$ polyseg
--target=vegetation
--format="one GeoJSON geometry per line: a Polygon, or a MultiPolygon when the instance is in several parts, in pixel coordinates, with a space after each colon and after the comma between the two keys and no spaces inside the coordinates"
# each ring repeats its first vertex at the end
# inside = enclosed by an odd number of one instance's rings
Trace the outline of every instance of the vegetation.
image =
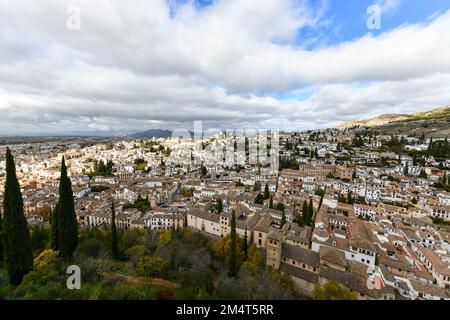
{"type": "Polygon", "coordinates": [[[419,174],[419,178],[427,179],[427,175],[424,169],[421,169],[420,173],[419,174]]]}
{"type": "Polygon", "coordinates": [[[264,199],[266,200],[270,198],[270,194],[268,185],[266,182],[265,186],[264,195],[264,199]]]}
{"type": "Polygon", "coordinates": [[[450,226],[450,222],[447,221],[441,218],[437,217],[430,217],[432,220],[434,224],[441,225],[446,225],[450,226]]]}
{"type": "Polygon", "coordinates": [[[259,193],[258,193],[257,197],[256,197],[254,202],[256,203],[254,204],[258,204],[262,205],[264,202],[264,198],[263,194],[259,193]]]}
{"type": "Polygon", "coordinates": [[[110,188],[108,186],[98,185],[94,185],[92,186],[91,187],[91,192],[95,193],[99,193],[107,190],[110,188]]]}
{"type": "Polygon", "coordinates": [[[434,184],[434,188],[435,187],[439,189],[442,189],[448,192],[450,192],[450,177],[447,177],[445,174],[439,181],[434,184]]]}
{"type": "Polygon", "coordinates": [[[57,230],[57,243],[55,238],[54,248],[57,248],[61,256],[67,259],[71,259],[78,244],[78,225],[75,211],[75,207],[72,189],[72,185],[70,179],[67,175],[67,169],[64,157],[62,157],[61,168],[61,173],[59,189],[59,198],[56,213],[55,211],[52,218],[53,230],[57,230]]]}
{"type": "Polygon", "coordinates": [[[229,277],[235,278],[237,274],[238,269],[237,260],[237,245],[236,224],[236,218],[234,210],[233,210],[231,214],[231,228],[230,237],[231,243],[230,248],[231,246],[230,253],[229,266],[228,273],[229,277]]]}
{"type": "Polygon", "coordinates": [[[441,159],[446,159],[450,158],[450,145],[447,138],[444,140],[433,141],[433,139],[432,138],[430,142],[427,150],[427,154],[434,157],[434,158],[441,159]]]}
{"type": "Polygon", "coordinates": [[[101,299],[105,300],[116,299],[222,299],[287,299],[294,298],[293,284],[288,277],[276,271],[266,270],[263,263],[261,251],[252,244],[248,247],[248,260],[245,259],[243,239],[236,235],[236,260],[238,268],[235,279],[228,277],[231,242],[230,234],[214,243],[209,237],[187,229],[164,231],[154,231],[137,229],[117,231],[118,249],[123,259],[119,260],[112,259],[112,228],[103,228],[80,230],[79,243],[71,262],[63,258],[57,251],[50,249],[51,238],[45,239],[45,249],[37,254],[29,272],[19,286],[12,286],[7,282],[8,277],[5,267],[0,267],[0,299],[101,299]],[[81,269],[81,290],[69,290],[66,286],[67,276],[66,270],[69,264],[77,264],[81,269]]]}
{"type": "Polygon", "coordinates": [[[27,225],[27,221],[24,214],[23,201],[19,183],[16,174],[14,159],[9,149],[7,149],[6,156],[6,181],[4,191],[2,229],[2,235],[4,246],[4,253],[8,277],[10,284],[15,286],[20,284],[27,273],[32,270],[33,262],[32,249],[29,231],[27,225]]]}
{"type": "Polygon", "coordinates": [[[280,171],[284,169],[300,170],[299,169],[299,165],[296,159],[294,158],[289,159],[284,157],[280,157],[279,160],[279,169],[280,171]]]}
{"type": "Polygon", "coordinates": [[[2,229],[3,220],[1,210],[0,211],[0,265],[3,262],[4,256],[3,240],[2,229]]]}
{"type": "Polygon", "coordinates": [[[113,176],[113,170],[114,164],[112,160],[108,160],[105,165],[103,160],[98,161],[94,159],[93,163],[93,167],[94,165],[93,171],[88,174],[90,176],[107,176],[105,177],[113,176]]]}
{"type": "Polygon", "coordinates": [[[150,203],[148,197],[148,195],[146,198],[142,198],[139,194],[138,197],[133,203],[129,203],[123,206],[125,210],[126,209],[131,208],[135,208],[141,211],[142,212],[146,211],[149,207],[150,209],[150,203]]]}
{"type": "Polygon", "coordinates": [[[119,259],[118,238],[116,224],[116,220],[114,202],[112,202],[111,205],[111,246],[112,258],[115,260],[119,260],[119,259]]]}
{"type": "Polygon", "coordinates": [[[52,212],[50,220],[51,228],[51,247],[53,250],[58,251],[59,249],[59,237],[58,232],[59,228],[58,219],[59,207],[59,203],[56,203],[56,204],[52,212]]]}
{"type": "Polygon", "coordinates": [[[137,170],[144,171],[145,171],[148,164],[148,162],[143,159],[142,159],[139,158],[134,160],[134,165],[136,166],[137,170]]]}
{"type": "Polygon", "coordinates": [[[201,173],[202,177],[206,177],[208,173],[206,166],[205,167],[203,163],[201,166],[201,173]]]}
{"type": "Polygon", "coordinates": [[[357,300],[357,295],[351,291],[346,287],[333,280],[324,284],[316,283],[314,290],[314,298],[317,300],[357,300]]]}
{"type": "Polygon", "coordinates": [[[433,110],[414,114],[410,115],[403,115],[407,118],[402,120],[396,121],[399,122],[406,122],[419,121],[435,119],[445,119],[450,117],[450,107],[446,107],[438,108],[433,110]]]}
{"type": "Polygon", "coordinates": [[[281,219],[280,224],[280,226],[283,227],[286,223],[286,216],[284,211],[283,210],[281,219]]]}
{"type": "Polygon", "coordinates": [[[219,197],[215,206],[215,209],[218,214],[221,214],[223,211],[223,203],[220,197],[219,197]]]}
{"type": "Polygon", "coordinates": [[[275,210],[281,211],[284,212],[285,210],[285,206],[282,202],[278,202],[275,208],[275,210]]]}
{"type": "Polygon", "coordinates": [[[312,203],[312,199],[310,199],[310,203],[308,204],[309,203],[305,200],[302,207],[302,212],[301,216],[297,216],[296,220],[299,225],[302,226],[311,226],[312,224],[313,210],[312,203]]]}

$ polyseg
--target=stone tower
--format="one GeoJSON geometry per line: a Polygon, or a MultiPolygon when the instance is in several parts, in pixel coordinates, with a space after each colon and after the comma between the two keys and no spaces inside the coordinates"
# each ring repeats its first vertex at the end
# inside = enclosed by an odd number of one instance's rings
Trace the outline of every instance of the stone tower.
{"type": "Polygon", "coordinates": [[[279,269],[281,261],[282,241],[282,235],[280,231],[279,230],[275,230],[268,235],[266,245],[266,265],[269,266],[273,267],[275,269],[279,269]]]}

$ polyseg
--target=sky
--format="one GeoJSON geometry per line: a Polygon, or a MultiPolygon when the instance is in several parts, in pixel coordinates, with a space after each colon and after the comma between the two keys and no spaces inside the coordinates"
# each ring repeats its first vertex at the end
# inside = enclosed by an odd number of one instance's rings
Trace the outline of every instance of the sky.
{"type": "Polygon", "coordinates": [[[0,135],[30,135],[97,132],[121,134],[154,129],[193,129],[194,121],[203,121],[203,128],[304,130],[329,127],[349,121],[365,119],[383,114],[419,112],[450,104],[450,0],[129,0],[1,0],[0,5],[0,135]]]}

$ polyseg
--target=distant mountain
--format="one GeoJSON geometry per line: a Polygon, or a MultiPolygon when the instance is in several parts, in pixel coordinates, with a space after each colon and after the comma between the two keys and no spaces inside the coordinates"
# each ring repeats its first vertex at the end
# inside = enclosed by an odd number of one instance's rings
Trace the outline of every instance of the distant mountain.
{"type": "Polygon", "coordinates": [[[151,129],[145,131],[132,134],[131,137],[138,138],[168,138],[172,136],[172,131],[170,130],[155,129],[151,129]]]}
{"type": "Polygon", "coordinates": [[[371,119],[351,122],[343,124],[336,126],[336,128],[341,129],[350,128],[355,126],[359,126],[372,127],[380,126],[392,123],[397,123],[419,121],[425,120],[450,119],[450,106],[446,106],[429,111],[410,114],[387,114],[376,117],[371,119]]]}

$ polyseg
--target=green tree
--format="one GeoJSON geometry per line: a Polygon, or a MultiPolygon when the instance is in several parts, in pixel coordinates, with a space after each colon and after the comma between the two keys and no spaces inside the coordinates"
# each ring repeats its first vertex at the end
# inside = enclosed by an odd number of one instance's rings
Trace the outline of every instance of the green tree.
{"type": "Polygon", "coordinates": [[[76,215],[71,181],[67,174],[67,169],[64,157],[62,157],[60,182],[59,189],[59,202],[58,225],[58,244],[60,255],[65,258],[70,260],[78,244],[78,228],[76,215]]]}
{"type": "Polygon", "coordinates": [[[262,194],[260,193],[258,193],[257,197],[255,199],[255,203],[258,204],[263,204],[264,202],[264,198],[262,194]]]}
{"type": "Polygon", "coordinates": [[[50,234],[48,229],[42,226],[33,226],[31,229],[31,233],[30,237],[33,251],[36,253],[36,252],[40,252],[45,249],[46,249],[48,240],[50,239],[50,234]]]}
{"type": "Polygon", "coordinates": [[[310,225],[311,227],[312,220],[314,213],[312,198],[311,197],[309,202],[308,209],[308,225],[310,225]]]}
{"type": "Polygon", "coordinates": [[[409,166],[407,162],[404,168],[403,174],[406,176],[408,176],[409,172],[409,166]]]}
{"type": "Polygon", "coordinates": [[[310,224],[310,220],[308,206],[306,199],[303,204],[302,211],[302,215],[303,221],[305,225],[309,225],[310,224]]]}
{"type": "Polygon", "coordinates": [[[325,193],[325,191],[321,196],[319,203],[318,209],[319,211],[322,205],[323,201],[323,200],[325,193]]]}
{"type": "Polygon", "coordinates": [[[136,271],[138,275],[151,278],[154,277],[159,276],[163,270],[164,270],[166,265],[164,261],[164,260],[159,257],[147,256],[145,256],[139,260],[136,266],[136,271]]]}
{"type": "Polygon", "coordinates": [[[265,201],[267,198],[268,200],[270,196],[268,184],[266,182],[265,187],[264,193],[264,197],[265,201]]]}
{"type": "Polygon", "coordinates": [[[14,159],[9,148],[7,148],[6,155],[6,181],[4,191],[3,208],[3,220],[2,224],[4,245],[4,252],[9,280],[12,285],[18,285],[22,282],[24,275],[31,271],[33,266],[33,257],[29,231],[23,208],[23,201],[19,183],[17,179],[14,159]]]}
{"type": "Polygon", "coordinates": [[[419,176],[421,178],[427,179],[427,175],[424,169],[421,169],[419,176]]]}
{"type": "Polygon", "coordinates": [[[233,210],[231,216],[232,214],[231,221],[231,230],[230,234],[231,240],[231,248],[229,264],[228,276],[234,278],[236,277],[238,271],[237,260],[237,249],[236,220],[235,211],[233,210]]]}
{"type": "Polygon", "coordinates": [[[279,202],[278,202],[275,208],[275,209],[279,211],[283,211],[284,213],[285,209],[285,205],[283,203],[279,202]]]}
{"type": "Polygon", "coordinates": [[[58,252],[51,249],[46,249],[41,252],[34,260],[34,266],[38,269],[42,269],[54,264],[58,257],[58,252]]]}
{"type": "Polygon", "coordinates": [[[201,167],[201,173],[204,178],[206,176],[208,172],[206,167],[202,164],[201,167]]]}
{"type": "Polygon", "coordinates": [[[3,241],[2,230],[2,214],[0,209],[0,264],[3,261],[4,257],[3,241]]]}
{"type": "Polygon", "coordinates": [[[283,227],[286,223],[286,216],[284,211],[282,211],[282,215],[280,225],[281,223],[281,227],[283,227]]]}
{"type": "Polygon", "coordinates": [[[53,210],[50,218],[51,228],[51,248],[56,251],[60,250],[59,249],[59,235],[58,237],[59,221],[58,217],[59,215],[59,201],[55,206],[53,210]]]}
{"type": "Polygon", "coordinates": [[[117,234],[116,221],[116,219],[114,203],[112,200],[111,207],[111,246],[112,258],[115,260],[119,260],[118,238],[117,234]]]}
{"type": "Polygon", "coordinates": [[[347,196],[347,203],[351,205],[352,204],[353,204],[352,192],[353,191],[349,190],[347,196]]]}
{"type": "Polygon", "coordinates": [[[244,253],[244,260],[247,261],[248,257],[248,241],[247,228],[245,228],[244,239],[242,246],[242,250],[244,253]]]}
{"type": "Polygon", "coordinates": [[[215,208],[216,208],[217,213],[221,214],[223,211],[223,204],[221,198],[219,197],[216,204],[215,208]]]}
{"type": "Polygon", "coordinates": [[[357,300],[356,294],[352,292],[348,288],[333,280],[332,280],[322,285],[319,283],[317,283],[314,288],[314,298],[317,300],[357,300]]]}

